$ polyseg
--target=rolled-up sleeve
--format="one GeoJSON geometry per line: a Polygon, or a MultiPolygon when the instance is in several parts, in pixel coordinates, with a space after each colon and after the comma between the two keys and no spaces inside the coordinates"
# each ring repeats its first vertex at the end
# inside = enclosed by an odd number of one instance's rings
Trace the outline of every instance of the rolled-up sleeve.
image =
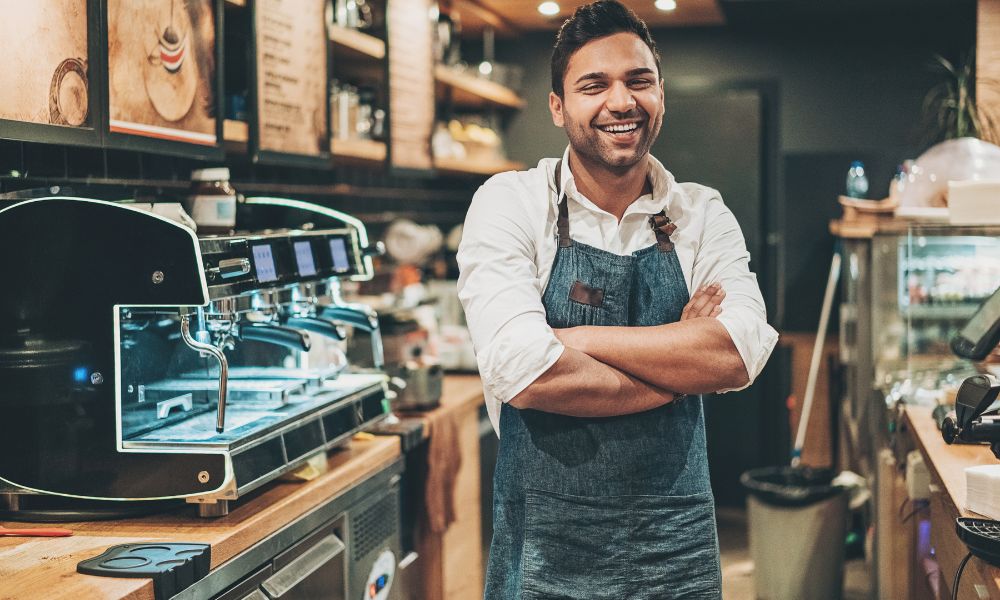
{"type": "Polygon", "coordinates": [[[748,374],[750,384],[756,379],[766,363],[778,339],[778,333],[767,323],[765,307],[756,276],[749,268],[750,258],[743,235],[735,217],[719,196],[715,195],[708,202],[701,241],[695,258],[692,275],[692,288],[715,282],[720,283],[726,292],[718,320],[724,325],[742,359],[748,374]]]}
{"type": "Polygon", "coordinates": [[[486,394],[496,400],[505,403],[522,391],[555,363],[563,352],[563,347],[548,325],[541,297],[542,291],[535,262],[536,227],[540,226],[538,218],[526,204],[530,200],[501,174],[493,178],[476,192],[468,212],[457,257],[459,267],[458,294],[464,308],[486,394]]]}

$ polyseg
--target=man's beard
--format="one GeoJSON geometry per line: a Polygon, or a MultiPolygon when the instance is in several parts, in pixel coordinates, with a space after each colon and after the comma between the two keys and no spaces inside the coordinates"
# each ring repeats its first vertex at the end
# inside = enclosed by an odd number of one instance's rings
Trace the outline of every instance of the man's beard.
{"type": "Polygon", "coordinates": [[[632,152],[623,155],[594,123],[582,124],[567,115],[565,129],[571,146],[578,155],[590,162],[595,163],[616,174],[623,174],[645,158],[658,135],[662,125],[662,112],[652,120],[645,111],[638,109],[627,116],[623,116],[618,120],[643,119],[640,137],[632,152]]]}

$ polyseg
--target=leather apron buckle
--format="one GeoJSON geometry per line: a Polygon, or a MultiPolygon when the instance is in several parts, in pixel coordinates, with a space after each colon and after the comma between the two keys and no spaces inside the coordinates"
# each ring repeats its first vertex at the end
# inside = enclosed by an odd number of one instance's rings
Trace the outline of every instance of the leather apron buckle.
{"type": "Polygon", "coordinates": [[[674,249],[674,245],[669,237],[676,231],[677,227],[662,211],[661,213],[649,216],[649,222],[650,226],[653,230],[657,240],[658,249],[662,252],[669,252],[674,249]]]}

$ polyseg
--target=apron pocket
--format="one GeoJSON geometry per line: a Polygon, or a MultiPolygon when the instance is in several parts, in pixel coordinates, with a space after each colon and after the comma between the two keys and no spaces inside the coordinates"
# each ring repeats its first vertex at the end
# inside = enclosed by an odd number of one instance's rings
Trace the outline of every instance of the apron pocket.
{"type": "Polygon", "coordinates": [[[588,497],[559,494],[528,489],[525,500],[525,534],[522,561],[523,569],[522,598],[526,600],[613,599],[715,599],[722,597],[713,501],[710,493],[687,496],[612,496],[588,497]]]}

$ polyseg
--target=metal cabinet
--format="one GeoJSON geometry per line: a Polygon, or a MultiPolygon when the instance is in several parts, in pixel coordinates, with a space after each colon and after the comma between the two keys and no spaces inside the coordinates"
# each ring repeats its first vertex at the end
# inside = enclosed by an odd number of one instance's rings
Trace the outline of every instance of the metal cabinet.
{"type": "Polygon", "coordinates": [[[207,576],[173,598],[177,600],[212,598],[219,600],[312,600],[321,598],[331,600],[402,600],[404,591],[396,582],[401,552],[400,529],[400,479],[405,465],[402,457],[359,484],[307,513],[210,572],[207,576]]]}

